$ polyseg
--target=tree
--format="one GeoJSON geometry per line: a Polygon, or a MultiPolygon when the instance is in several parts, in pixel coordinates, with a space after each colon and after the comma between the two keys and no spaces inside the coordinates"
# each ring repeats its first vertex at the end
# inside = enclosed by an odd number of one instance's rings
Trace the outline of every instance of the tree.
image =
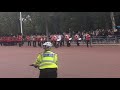
{"type": "MultiPolygon", "coordinates": [[[[94,30],[98,28],[100,28],[107,29],[112,28],[112,23],[110,17],[110,12],[22,12],[23,22],[23,30],[24,34],[48,34],[48,32],[51,33],[56,33],[71,32],[76,31],[74,32],[81,31],[87,31],[94,30]]],[[[20,29],[19,12],[0,12],[0,34],[16,34],[20,33],[20,29]]],[[[120,12],[115,12],[115,17],[116,25],[120,25],[120,12]]]]}

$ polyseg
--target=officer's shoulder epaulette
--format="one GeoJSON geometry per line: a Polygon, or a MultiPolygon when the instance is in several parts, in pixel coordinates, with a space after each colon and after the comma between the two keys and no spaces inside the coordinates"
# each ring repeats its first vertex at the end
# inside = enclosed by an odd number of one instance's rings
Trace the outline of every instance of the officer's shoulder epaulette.
{"type": "Polygon", "coordinates": [[[55,52],[51,51],[49,52],[53,53],[55,52]]]}
{"type": "Polygon", "coordinates": [[[38,53],[38,55],[42,55],[44,53],[38,53]]]}
{"type": "Polygon", "coordinates": [[[58,53],[52,52],[53,54],[57,54],[58,53]]]}

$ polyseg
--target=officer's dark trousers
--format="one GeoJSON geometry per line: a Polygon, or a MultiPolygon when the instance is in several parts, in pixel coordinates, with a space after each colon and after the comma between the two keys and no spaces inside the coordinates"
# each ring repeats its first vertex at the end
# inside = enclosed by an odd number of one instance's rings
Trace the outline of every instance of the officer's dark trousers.
{"type": "Polygon", "coordinates": [[[51,68],[53,69],[47,68],[49,69],[40,69],[40,73],[39,78],[57,78],[57,68],[51,68]]]}

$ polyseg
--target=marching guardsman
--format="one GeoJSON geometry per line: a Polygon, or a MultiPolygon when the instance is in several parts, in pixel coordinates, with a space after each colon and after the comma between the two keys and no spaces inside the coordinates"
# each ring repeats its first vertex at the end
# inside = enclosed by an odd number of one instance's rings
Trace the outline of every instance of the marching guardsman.
{"type": "Polygon", "coordinates": [[[2,47],[2,37],[0,37],[0,44],[2,47]]]}
{"type": "Polygon", "coordinates": [[[32,39],[33,37],[33,47],[36,47],[36,35],[33,35],[32,39]]]}
{"type": "Polygon", "coordinates": [[[20,48],[23,44],[23,41],[22,43],[23,39],[22,35],[18,35],[18,40],[19,46],[20,48]]]}
{"type": "Polygon", "coordinates": [[[78,34],[75,34],[74,39],[77,44],[78,47],[79,45],[79,40],[80,38],[78,34]]]}
{"type": "Polygon", "coordinates": [[[70,47],[70,35],[69,34],[65,34],[65,40],[67,44],[67,47],[70,47]]]}
{"type": "Polygon", "coordinates": [[[41,44],[40,40],[41,36],[40,35],[36,35],[38,36],[35,38],[37,38],[38,46],[41,46],[41,44]]]}
{"type": "Polygon", "coordinates": [[[90,43],[90,47],[91,45],[91,40],[90,42],[91,37],[89,33],[86,33],[86,43],[88,48],[90,43]]]}
{"type": "Polygon", "coordinates": [[[57,35],[55,33],[53,36],[53,43],[56,48],[57,42],[57,35]]]}
{"type": "Polygon", "coordinates": [[[64,35],[61,35],[61,46],[64,46],[64,35]]]}
{"type": "Polygon", "coordinates": [[[26,36],[26,41],[28,42],[28,46],[31,46],[31,40],[29,35],[26,36]]]}
{"type": "Polygon", "coordinates": [[[59,33],[57,36],[57,42],[58,46],[60,46],[61,48],[62,44],[62,35],[59,33]]]}

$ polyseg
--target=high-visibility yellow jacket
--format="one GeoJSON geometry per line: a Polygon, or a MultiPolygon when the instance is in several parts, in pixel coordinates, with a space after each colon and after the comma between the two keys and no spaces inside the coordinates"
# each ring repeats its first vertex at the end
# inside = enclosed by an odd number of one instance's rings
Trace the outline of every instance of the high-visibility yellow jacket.
{"type": "Polygon", "coordinates": [[[58,55],[57,54],[52,52],[53,51],[45,51],[44,53],[38,54],[37,58],[34,64],[40,67],[37,68],[41,69],[52,68],[58,68],[58,55]]]}

